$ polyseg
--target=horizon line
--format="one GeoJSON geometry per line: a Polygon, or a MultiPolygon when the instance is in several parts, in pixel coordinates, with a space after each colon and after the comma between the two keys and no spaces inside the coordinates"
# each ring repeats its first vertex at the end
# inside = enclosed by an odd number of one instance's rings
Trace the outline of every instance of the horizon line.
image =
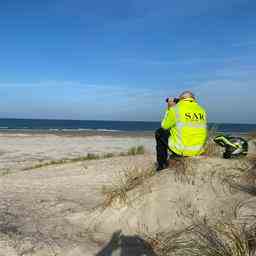
{"type": "MultiPolygon", "coordinates": [[[[80,121],[99,122],[132,122],[151,123],[161,123],[161,120],[157,121],[153,121],[137,120],[108,120],[94,119],[96,120],[88,119],[76,119],[50,118],[20,118],[4,117],[0,117],[0,120],[32,120],[51,121],[80,121]]],[[[242,123],[226,122],[217,122],[211,121],[207,123],[210,124],[217,124],[222,125],[220,124],[238,125],[256,125],[256,123],[248,123],[240,122],[242,123]]]]}

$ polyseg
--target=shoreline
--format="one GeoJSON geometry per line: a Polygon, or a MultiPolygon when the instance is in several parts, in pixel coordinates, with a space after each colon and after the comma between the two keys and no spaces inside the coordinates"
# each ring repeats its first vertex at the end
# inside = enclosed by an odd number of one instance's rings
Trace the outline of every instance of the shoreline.
{"type": "MultiPolygon", "coordinates": [[[[0,132],[0,136],[9,136],[7,135],[13,136],[18,135],[31,136],[36,135],[34,136],[49,135],[61,136],[74,137],[88,137],[95,136],[118,137],[116,138],[125,137],[129,137],[134,138],[138,137],[149,138],[154,137],[155,131],[153,130],[138,131],[112,130],[96,130],[90,129],[92,130],[66,129],[61,130],[39,129],[1,129],[0,132]]],[[[224,134],[234,136],[239,136],[247,138],[250,138],[251,136],[255,137],[256,131],[254,132],[228,132],[216,131],[216,134],[224,134]]]]}
{"type": "Polygon", "coordinates": [[[54,135],[58,136],[79,137],[83,137],[100,136],[121,137],[144,137],[148,138],[154,136],[154,131],[114,131],[108,130],[110,131],[104,130],[106,131],[100,130],[102,131],[94,130],[44,130],[22,129],[10,129],[6,130],[2,129],[1,131],[0,129],[0,136],[9,135],[31,135],[29,136],[38,135],[54,135]]]}

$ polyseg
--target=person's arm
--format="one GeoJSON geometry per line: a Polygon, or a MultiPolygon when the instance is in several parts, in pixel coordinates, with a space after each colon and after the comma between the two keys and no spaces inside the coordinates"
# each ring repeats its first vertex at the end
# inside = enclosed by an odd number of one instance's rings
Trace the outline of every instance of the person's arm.
{"type": "Polygon", "coordinates": [[[175,124],[176,122],[175,113],[173,109],[174,108],[168,108],[166,112],[163,120],[162,121],[161,126],[162,128],[168,130],[166,129],[171,129],[175,124]]]}

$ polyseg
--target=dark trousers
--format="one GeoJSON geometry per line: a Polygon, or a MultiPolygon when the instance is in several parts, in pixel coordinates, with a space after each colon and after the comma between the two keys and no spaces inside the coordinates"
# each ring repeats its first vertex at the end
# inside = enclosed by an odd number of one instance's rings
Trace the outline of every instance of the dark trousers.
{"type": "Polygon", "coordinates": [[[158,166],[163,168],[167,165],[168,153],[168,139],[170,134],[169,130],[166,130],[162,128],[160,128],[155,131],[156,146],[157,160],[158,166]]]}
{"type": "MultiPolygon", "coordinates": [[[[168,161],[168,140],[170,135],[170,131],[162,128],[160,128],[155,131],[156,146],[157,160],[157,162],[159,167],[162,168],[164,168],[169,165],[168,164],[167,159],[168,161]]],[[[180,156],[173,152],[169,149],[170,155],[171,153],[170,157],[173,158],[179,157],[180,156]]]]}

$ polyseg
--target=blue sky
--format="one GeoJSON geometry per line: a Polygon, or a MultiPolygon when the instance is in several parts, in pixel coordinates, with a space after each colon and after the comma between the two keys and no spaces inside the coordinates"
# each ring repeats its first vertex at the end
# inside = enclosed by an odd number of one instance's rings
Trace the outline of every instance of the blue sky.
{"type": "Polygon", "coordinates": [[[176,95],[186,89],[191,89],[198,96],[199,102],[208,110],[210,122],[233,122],[256,123],[255,95],[256,77],[256,2],[252,0],[196,0],[192,1],[178,0],[169,1],[165,0],[125,0],[92,1],[86,0],[46,0],[42,1],[26,0],[12,0],[8,1],[0,1],[0,49],[1,53],[0,64],[0,117],[114,120],[136,120],[157,121],[162,118],[165,107],[164,99],[168,96],[176,95]]]}

